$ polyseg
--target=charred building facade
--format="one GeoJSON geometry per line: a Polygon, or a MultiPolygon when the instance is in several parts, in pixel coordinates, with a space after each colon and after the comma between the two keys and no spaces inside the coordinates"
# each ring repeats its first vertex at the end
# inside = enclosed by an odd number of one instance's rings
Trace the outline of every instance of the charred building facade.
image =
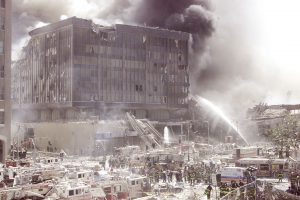
{"type": "Polygon", "coordinates": [[[188,60],[188,46],[189,34],[180,32],[155,28],[133,26],[118,24],[110,27],[106,27],[95,24],[91,21],[74,17],[30,31],[31,40],[24,49],[24,57],[18,61],[14,68],[14,111],[15,117],[26,122],[52,121],[63,120],[69,121],[76,120],[81,120],[91,115],[103,119],[118,115],[116,113],[132,112],[139,118],[147,118],[153,120],[174,120],[183,118],[187,114],[189,87],[188,60]]]}

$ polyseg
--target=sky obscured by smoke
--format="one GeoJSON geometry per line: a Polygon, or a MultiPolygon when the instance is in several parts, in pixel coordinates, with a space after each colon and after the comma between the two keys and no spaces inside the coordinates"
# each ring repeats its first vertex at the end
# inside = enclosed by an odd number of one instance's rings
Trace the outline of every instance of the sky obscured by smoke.
{"type": "Polygon", "coordinates": [[[296,26],[300,11],[300,3],[296,0],[288,0],[284,2],[275,0],[225,0],[219,1],[197,0],[71,0],[13,0],[13,60],[18,57],[18,52],[28,39],[28,31],[40,26],[57,21],[64,18],[75,16],[90,19],[104,25],[119,23],[140,24],[174,29],[192,33],[191,64],[193,68],[191,92],[202,95],[220,106],[225,112],[235,116],[244,115],[246,109],[260,102],[277,103],[298,103],[300,99],[300,78],[300,65],[298,60],[300,49],[300,32],[296,26]]]}

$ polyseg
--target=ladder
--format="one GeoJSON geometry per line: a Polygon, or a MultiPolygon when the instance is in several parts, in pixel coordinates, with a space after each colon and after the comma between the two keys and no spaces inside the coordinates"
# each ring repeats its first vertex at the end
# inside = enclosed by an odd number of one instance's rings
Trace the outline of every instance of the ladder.
{"type": "Polygon", "coordinates": [[[149,148],[154,149],[153,144],[158,147],[161,147],[159,140],[162,138],[159,132],[148,122],[142,122],[142,121],[135,118],[135,116],[127,112],[126,115],[128,121],[132,127],[138,134],[139,136],[145,143],[149,148]]]}

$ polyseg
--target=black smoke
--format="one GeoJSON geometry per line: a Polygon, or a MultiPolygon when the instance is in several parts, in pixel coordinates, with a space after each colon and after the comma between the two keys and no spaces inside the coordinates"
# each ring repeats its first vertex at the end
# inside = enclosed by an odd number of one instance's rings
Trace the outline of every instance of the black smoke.
{"type": "Polygon", "coordinates": [[[215,30],[213,22],[213,16],[211,10],[210,2],[206,0],[162,0],[144,0],[139,3],[133,16],[133,21],[139,24],[144,24],[150,26],[171,29],[191,33],[192,37],[192,47],[195,52],[200,53],[204,51],[205,47],[205,43],[206,39],[210,37],[215,30]]]}
{"type": "MultiPolygon", "coordinates": [[[[201,67],[203,54],[205,54],[207,45],[207,39],[211,37],[215,29],[213,15],[211,9],[211,4],[210,0],[113,0],[108,2],[105,0],[76,0],[76,3],[72,0],[66,0],[63,2],[59,0],[50,0],[47,4],[43,1],[37,0],[13,0],[13,28],[14,50],[21,49],[20,43],[24,37],[28,36],[28,31],[34,29],[38,23],[52,23],[60,20],[60,16],[65,15],[69,17],[74,16],[91,19],[97,23],[106,22],[110,24],[118,22],[164,28],[191,33],[191,47],[190,65],[194,72],[205,67],[201,67]],[[72,6],[79,2],[84,3],[87,7],[77,12],[72,6]],[[105,4],[105,9],[102,8],[105,4]]],[[[198,77],[192,77],[192,81],[198,77]]]]}

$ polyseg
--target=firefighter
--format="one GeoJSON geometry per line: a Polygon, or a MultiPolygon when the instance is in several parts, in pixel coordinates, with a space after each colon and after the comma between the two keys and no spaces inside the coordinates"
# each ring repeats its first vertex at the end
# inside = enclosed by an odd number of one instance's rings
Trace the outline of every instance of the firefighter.
{"type": "Polygon", "coordinates": [[[207,199],[210,199],[211,195],[211,192],[212,188],[210,184],[209,184],[205,191],[205,193],[207,197],[207,199]]]}
{"type": "Polygon", "coordinates": [[[295,173],[296,172],[291,172],[290,176],[291,188],[296,188],[297,186],[297,178],[295,177],[297,177],[295,173]]]}
{"type": "Polygon", "coordinates": [[[226,195],[227,193],[227,184],[225,183],[221,183],[220,192],[220,197],[222,197],[226,195]]]}
{"type": "Polygon", "coordinates": [[[195,183],[196,177],[196,173],[197,172],[193,171],[191,173],[191,184],[194,185],[195,183]]]}
{"type": "Polygon", "coordinates": [[[231,187],[233,190],[237,188],[238,187],[238,183],[237,185],[236,181],[232,180],[234,181],[231,181],[231,187]]]}
{"type": "Polygon", "coordinates": [[[278,182],[282,182],[283,176],[283,172],[281,170],[278,174],[278,182]]]}

